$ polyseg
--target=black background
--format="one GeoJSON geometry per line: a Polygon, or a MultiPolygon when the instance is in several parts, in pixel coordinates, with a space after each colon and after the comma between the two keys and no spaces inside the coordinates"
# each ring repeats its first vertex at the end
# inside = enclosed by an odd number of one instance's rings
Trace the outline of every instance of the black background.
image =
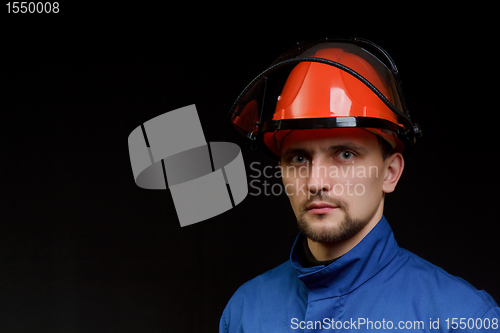
{"type": "MultiPolygon", "coordinates": [[[[126,140],[133,129],[151,118],[186,105],[196,104],[207,141],[241,142],[225,124],[225,116],[239,92],[289,45],[300,40],[331,36],[356,36],[369,39],[386,48],[398,65],[413,119],[422,125],[425,136],[409,158],[396,192],[387,197],[385,213],[400,245],[500,299],[500,281],[498,235],[498,197],[497,94],[495,56],[498,46],[491,42],[493,30],[479,23],[471,27],[467,13],[418,14],[406,9],[399,13],[383,11],[377,16],[368,9],[365,16],[327,6],[309,14],[296,7],[271,13],[260,8],[254,13],[206,3],[190,8],[160,9],[133,4],[110,8],[63,4],[59,15],[9,14],[2,8],[2,23],[0,69],[0,173],[0,325],[5,332],[217,332],[220,315],[229,298],[242,283],[286,261],[297,231],[293,214],[286,197],[249,196],[234,209],[209,220],[180,228],[169,191],[143,190],[134,184],[126,140]]],[[[275,163],[269,156],[242,147],[248,175],[256,174],[247,166],[252,162],[275,163]]]]}

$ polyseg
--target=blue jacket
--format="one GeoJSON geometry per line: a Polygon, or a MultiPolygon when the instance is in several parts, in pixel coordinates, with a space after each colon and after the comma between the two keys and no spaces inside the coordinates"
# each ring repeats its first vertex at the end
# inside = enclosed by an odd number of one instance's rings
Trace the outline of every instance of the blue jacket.
{"type": "Polygon", "coordinates": [[[227,304],[220,321],[219,332],[271,333],[286,332],[324,332],[355,331],[386,332],[397,330],[421,332],[500,332],[500,309],[490,295],[483,291],[479,291],[465,281],[449,274],[412,253],[398,246],[388,222],[383,218],[357,246],[330,265],[305,268],[301,265],[296,239],[289,261],[247,282],[238,289],[227,304]]]}

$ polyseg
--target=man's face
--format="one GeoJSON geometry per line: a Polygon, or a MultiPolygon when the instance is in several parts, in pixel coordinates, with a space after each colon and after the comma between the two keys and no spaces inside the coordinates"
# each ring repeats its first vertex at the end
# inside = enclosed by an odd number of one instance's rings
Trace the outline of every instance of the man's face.
{"type": "Polygon", "coordinates": [[[331,243],[350,238],[361,230],[372,220],[381,218],[383,210],[384,194],[392,191],[395,186],[387,186],[386,178],[390,177],[389,166],[394,155],[384,161],[377,137],[368,131],[357,128],[350,129],[304,130],[295,130],[286,135],[281,143],[280,165],[282,169],[282,179],[300,228],[307,237],[316,242],[331,243]]]}

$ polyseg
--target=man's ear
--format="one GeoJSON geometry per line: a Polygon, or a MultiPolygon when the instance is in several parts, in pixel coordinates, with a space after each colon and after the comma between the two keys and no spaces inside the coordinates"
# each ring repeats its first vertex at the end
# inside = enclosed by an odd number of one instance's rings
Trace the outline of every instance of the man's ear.
{"type": "Polygon", "coordinates": [[[404,167],[404,159],[401,153],[397,152],[388,157],[384,162],[385,168],[383,187],[383,193],[390,193],[394,191],[397,184],[402,174],[404,167]]]}

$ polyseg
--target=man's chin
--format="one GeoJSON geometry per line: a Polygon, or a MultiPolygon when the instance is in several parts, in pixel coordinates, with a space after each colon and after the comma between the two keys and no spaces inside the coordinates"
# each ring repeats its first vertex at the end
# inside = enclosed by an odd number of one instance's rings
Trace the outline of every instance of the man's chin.
{"type": "Polygon", "coordinates": [[[353,219],[347,214],[341,214],[341,212],[335,212],[339,214],[315,214],[312,216],[306,213],[298,221],[299,228],[303,233],[304,235],[313,241],[323,243],[327,243],[338,242],[350,238],[360,231],[367,223],[358,219],[353,219]]]}
{"type": "Polygon", "coordinates": [[[343,237],[341,228],[339,228],[338,222],[330,221],[326,221],[326,219],[318,220],[317,218],[312,221],[305,221],[299,222],[299,228],[307,237],[316,242],[326,243],[334,241],[340,241],[343,237]]]}

